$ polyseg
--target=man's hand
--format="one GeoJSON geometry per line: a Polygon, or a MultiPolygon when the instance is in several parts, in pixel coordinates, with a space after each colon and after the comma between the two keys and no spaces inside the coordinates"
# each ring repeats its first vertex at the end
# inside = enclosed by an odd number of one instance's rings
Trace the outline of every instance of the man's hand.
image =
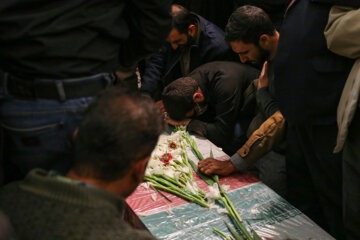
{"type": "Polygon", "coordinates": [[[268,62],[266,60],[265,62],[262,69],[259,79],[257,89],[264,88],[262,87],[267,87],[269,85],[268,72],[268,65],[267,67],[268,62]]]}
{"type": "Polygon", "coordinates": [[[187,126],[191,120],[192,119],[188,119],[188,118],[181,121],[178,121],[174,120],[168,116],[167,115],[166,122],[169,124],[173,126],[187,126]]]}
{"type": "Polygon", "coordinates": [[[199,161],[198,166],[199,170],[203,173],[207,175],[217,174],[220,175],[226,176],[236,171],[236,169],[234,165],[232,164],[230,160],[224,161],[220,161],[213,158],[208,158],[201,161],[199,161]]]}

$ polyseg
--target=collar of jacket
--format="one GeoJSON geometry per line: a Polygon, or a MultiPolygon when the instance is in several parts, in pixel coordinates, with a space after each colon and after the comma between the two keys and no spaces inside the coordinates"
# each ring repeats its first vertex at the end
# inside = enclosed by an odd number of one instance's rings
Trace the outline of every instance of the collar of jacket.
{"type": "Polygon", "coordinates": [[[204,34],[202,33],[206,30],[204,25],[204,21],[201,21],[201,19],[202,17],[194,13],[191,13],[191,14],[195,20],[195,23],[197,31],[195,37],[195,42],[189,47],[198,47],[200,42],[200,40],[203,36],[204,34]]]}

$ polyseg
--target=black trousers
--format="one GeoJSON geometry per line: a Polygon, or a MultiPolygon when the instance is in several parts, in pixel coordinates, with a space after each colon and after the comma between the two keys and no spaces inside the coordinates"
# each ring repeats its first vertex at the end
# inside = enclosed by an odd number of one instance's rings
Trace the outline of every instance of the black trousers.
{"type": "Polygon", "coordinates": [[[309,217],[324,229],[337,239],[344,239],[344,229],[342,219],[342,154],[333,154],[337,133],[337,127],[336,123],[329,125],[321,125],[317,126],[311,125],[293,125],[289,122],[287,133],[287,144],[286,159],[288,191],[288,201],[309,217]]]}
{"type": "Polygon", "coordinates": [[[344,213],[343,214],[346,236],[348,240],[356,240],[360,239],[360,114],[359,110],[355,116],[349,129],[349,133],[347,139],[345,143],[343,154],[343,209],[344,213]]]}

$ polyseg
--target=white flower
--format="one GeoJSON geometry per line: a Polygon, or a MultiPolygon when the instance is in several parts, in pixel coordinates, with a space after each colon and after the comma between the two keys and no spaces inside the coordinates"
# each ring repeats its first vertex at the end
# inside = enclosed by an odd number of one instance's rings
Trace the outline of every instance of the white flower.
{"type": "Polygon", "coordinates": [[[218,208],[217,211],[219,214],[226,213],[224,214],[228,214],[228,210],[224,208],[218,208]]]}
{"type": "Polygon", "coordinates": [[[194,186],[193,182],[188,182],[190,181],[186,182],[186,186],[192,193],[197,194],[198,193],[198,189],[197,186],[194,186]]]}
{"type": "Polygon", "coordinates": [[[152,193],[151,196],[152,200],[155,201],[156,201],[157,197],[158,196],[154,193],[152,193]]]}
{"type": "Polygon", "coordinates": [[[169,205],[169,208],[167,210],[168,215],[171,215],[169,216],[173,215],[174,215],[174,214],[171,207],[169,205]]]}
{"type": "Polygon", "coordinates": [[[227,192],[230,190],[230,185],[222,185],[224,191],[227,192]]]}
{"type": "Polygon", "coordinates": [[[208,186],[209,191],[210,192],[206,193],[206,198],[211,199],[219,199],[220,194],[219,189],[217,183],[214,183],[213,186],[208,185],[210,186],[208,186]]]}
{"type": "Polygon", "coordinates": [[[175,178],[177,176],[178,178],[178,175],[173,168],[168,168],[164,170],[163,173],[164,174],[169,177],[171,178],[175,178]]]}
{"type": "Polygon", "coordinates": [[[219,206],[215,204],[215,200],[213,199],[208,199],[208,202],[207,200],[210,209],[219,209],[219,206]]]}
{"type": "Polygon", "coordinates": [[[179,169],[180,171],[185,173],[189,173],[189,168],[186,166],[184,166],[179,169]]]}
{"type": "Polygon", "coordinates": [[[251,214],[256,215],[257,215],[261,212],[257,209],[251,209],[250,213],[251,211],[251,214]]]}
{"type": "Polygon", "coordinates": [[[144,189],[148,190],[150,186],[150,182],[144,182],[139,185],[142,186],[144,189]]]}

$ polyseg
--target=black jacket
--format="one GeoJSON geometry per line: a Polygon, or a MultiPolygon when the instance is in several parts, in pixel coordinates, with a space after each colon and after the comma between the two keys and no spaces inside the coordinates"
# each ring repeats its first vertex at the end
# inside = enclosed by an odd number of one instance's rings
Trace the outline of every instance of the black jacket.
{"type": "Polygon", "coordinates": [[[336,1],[324,0],[296,0],[289,9],[285,17],[280,33],[280,38],[275,59],[275,88],[281,111],[288,122],[300,124],[328,124],[336,122],[336,110],[343,87],[353,63],[353,60],[334,54],[327,49],[324,33],[324,29],[327,23],[329,11],[333,4],[353,6],[360,6],[360,0],[341,0],[336,1]]]}
{"type": "Polygon", "coordinates": [[[28,77],[53,78],[67,78],[88,76],[103,72],[113,72],[120,68],[126,70],[133,66],[142,58],[156,51],[163,43],[171,27],[170,9],[172,0],[132,0],[128,1],[120,0],[63,0],[59,1],[37,0],[1,0],[0,5],[0,67],[4,70],[19,75],[24,75],[28,77]]]}
{"type": "Polygon", "coordinates": [[[188,126],[188,131],[200,132],[203,136],[207,138],[216,145],[225,149],[230,146],[233,137],[235,124],[240,116],[240,110],[243,104],[243,93],[252,81],[258,77],[259,71],[251,66],[239,63],[229,62],[213,62],[200,66],[188,75],[195,79],[198,83],[204,95],[208,108],[204,114],[192,120],[191,121],[188,126]]]}
{"type": "MultiPolygon", "coordinates": [[[[182,49],[179,48],[174,51],[169,43],[165,43],[160,49],[157,54],[153,54],[142,78],[142,84],[141,91],[150,95],[157,99],[164,87],[173,81],[183,76],[180,69],[180,59],[182,55],[182,49]]],[[[218,60],[229,60],[229,58],[234,56],[229,45],[225,40],[223,31],[215,25],[200,16],[193,14],[194,18],[198,18],[200,33],[198,45],[191,46],[190,55],[190,71],[205,63],[218,60]]]]}

